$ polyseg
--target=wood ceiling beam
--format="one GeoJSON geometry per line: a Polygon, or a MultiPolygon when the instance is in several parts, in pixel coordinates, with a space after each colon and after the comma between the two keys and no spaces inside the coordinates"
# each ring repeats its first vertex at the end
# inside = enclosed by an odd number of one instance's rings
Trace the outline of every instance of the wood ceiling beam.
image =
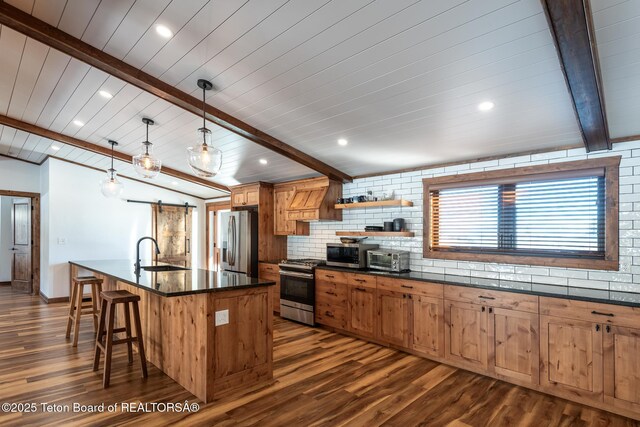
{"type": "Polygon", "coordinates": [[[602,93],[599,78],[599,68],[595,51],[595,43],[591,37],[589,31],[591,16],[590,10],[583,0],[541,0],[556,47],[562,68],[582,134],[584,143],[588,152],[611,149],[611,142],[609,137],[602,93]]]}
{"type": "MultiPolygon", "coordinates": [[[[19,130],[63,143],[78,148],[109,157],[111,156],[111,148],[107,146],[102,146],[82,140],[50,130],[6,116],[0,114],[0,125],[4,125],[19,130]]],[[[225,192],[230,192],[229,188],[223,185],[168,167],[162,166],[161,173],[186,181],[225,192]]],[[[113,151],[114,158],[129,163],[132,161],[132,156],[118,151],[113,151]]]]}
{"type": "MultiPolygon", "coordinates": [[[[198,115],[202,115],[202,101],[88,44],[0,0],[0,23],[44,44],[62,52],[169,102],[185,110],[198,115]]],[[[331,178],[345,182],[352,182],[351,176],[289,145],[210,105],[206,105],[206,115],[208,120],[243,137],[331,178]]]]}

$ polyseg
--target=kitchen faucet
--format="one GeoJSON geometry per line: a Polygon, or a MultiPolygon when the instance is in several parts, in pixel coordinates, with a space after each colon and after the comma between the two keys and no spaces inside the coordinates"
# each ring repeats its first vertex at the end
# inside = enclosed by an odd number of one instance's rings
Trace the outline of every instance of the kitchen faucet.
{"type": "Polygon", "coordinates": [[[140,257],[140,243],[144,240],[148,239],[152,241],[155,245],[156,255],[160,254],[160,252],[158,244],[156,240],[152,237],[147,236],[139,239],[137,243],[136,255],[135,272],[136,276],[140,274],[141,265],[140,267],[141,260],[140,257]]]}

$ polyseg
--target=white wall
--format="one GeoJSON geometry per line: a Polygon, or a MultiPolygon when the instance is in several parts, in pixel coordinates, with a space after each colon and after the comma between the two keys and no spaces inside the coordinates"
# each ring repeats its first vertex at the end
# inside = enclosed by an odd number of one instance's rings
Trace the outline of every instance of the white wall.
{"type": "Polygon", "coordinates": [[[13,159],[0,156],[0,190],[7,190],[31,192],[36,193],[40,191],[40,166],[13,159]]]}
{"type": "MultiPolygon", "coordinates": [[[[151,235],[151,205],[127,203],[126,199],[153,201],[161,200],[166,203],[188,203],[198,207],[194,211],[194,226],[193,247],[197,249],[198,256],[193,267],[204,265],[204,239],[205,233],[204,202],[199,199],[134,181],[123,179],[125,189],[120,199],[107,199],[100,193],[99,182],[106,174],[54,159],[49,159],[42,168],[43,186],[42,205],[43,223],[49,223],[48,231],[42,233],[43,257],[42,292],[51,298],[68,296],[69,271],[68,260],[135,259],[136,241],[141,237],[151,235]]],[[[142,254],[150,254],[150,242],[144,242],[141,247],[142,254]]]]}
{"type": "Polygon", "coordinates": [[[640,141],[615,144],[613,151],[586,154],[584,149],[563,150],[482,162],[475,162],[440,168],[360,179],[344,185],[344,197],[357,196],[371,190],[378,194],[395,191],[396,198],[403,198],[414,202],[414,206],[407,208],[376,208],[344,210],[342,222],[325,222],[311,223],[310,236],[288,237],[288,256],[294,258],[306,257],[325,258],[325,243],[340,241],[335,235],[336,230],[363,230],[365,225],[380,225],[384,222],[400,217],[405,218],[408,230],[416,232],[415,238],[369,238],[368,242],[377,243],[382,247],[402,249],[411,251],[411,269],[417,271],[481,277],[617,290],[628,290],[640,292],[640,141]],[[554,268],[534,266],[426,259],[422,258],[423,241],[422,179],[433,177],[551,163],[614,155],[622,156],[620,170],[620,271],[608,271],[554,268]]]}
{"type": "Polygon", "coordinates": [[[11,246],[11,198],[6,196],[1,196],[0,199],[0,282],[6,282],[11,280],[11,259],[12,255],[11,246]]]}

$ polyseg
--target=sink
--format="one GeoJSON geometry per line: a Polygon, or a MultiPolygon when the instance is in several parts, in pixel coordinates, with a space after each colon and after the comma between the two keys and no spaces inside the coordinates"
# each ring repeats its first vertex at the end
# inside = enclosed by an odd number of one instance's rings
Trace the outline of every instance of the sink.
{"type": "Polygon", "coordinates": [[[168,265],[161,265],[159,266],[143,266],[140,268],[146,271],[157,272],[179,271],[189,270],[191,269],[187,268],[178,266],[168,265]]]}

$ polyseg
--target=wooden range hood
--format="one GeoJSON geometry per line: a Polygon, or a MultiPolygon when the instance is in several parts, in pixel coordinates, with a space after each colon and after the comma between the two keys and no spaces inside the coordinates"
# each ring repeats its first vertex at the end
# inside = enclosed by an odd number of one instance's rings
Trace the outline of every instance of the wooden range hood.
{"type": "Polygon", "coordinates": [[[289,204],[286,209],[286,219],[289,221],[310,221],[329,220],[342,221],[342,211],[335,209],[336,199],[342,196],[342,183],[325,177],[306,180],[296,182],[295,191],[289,204]]]}

